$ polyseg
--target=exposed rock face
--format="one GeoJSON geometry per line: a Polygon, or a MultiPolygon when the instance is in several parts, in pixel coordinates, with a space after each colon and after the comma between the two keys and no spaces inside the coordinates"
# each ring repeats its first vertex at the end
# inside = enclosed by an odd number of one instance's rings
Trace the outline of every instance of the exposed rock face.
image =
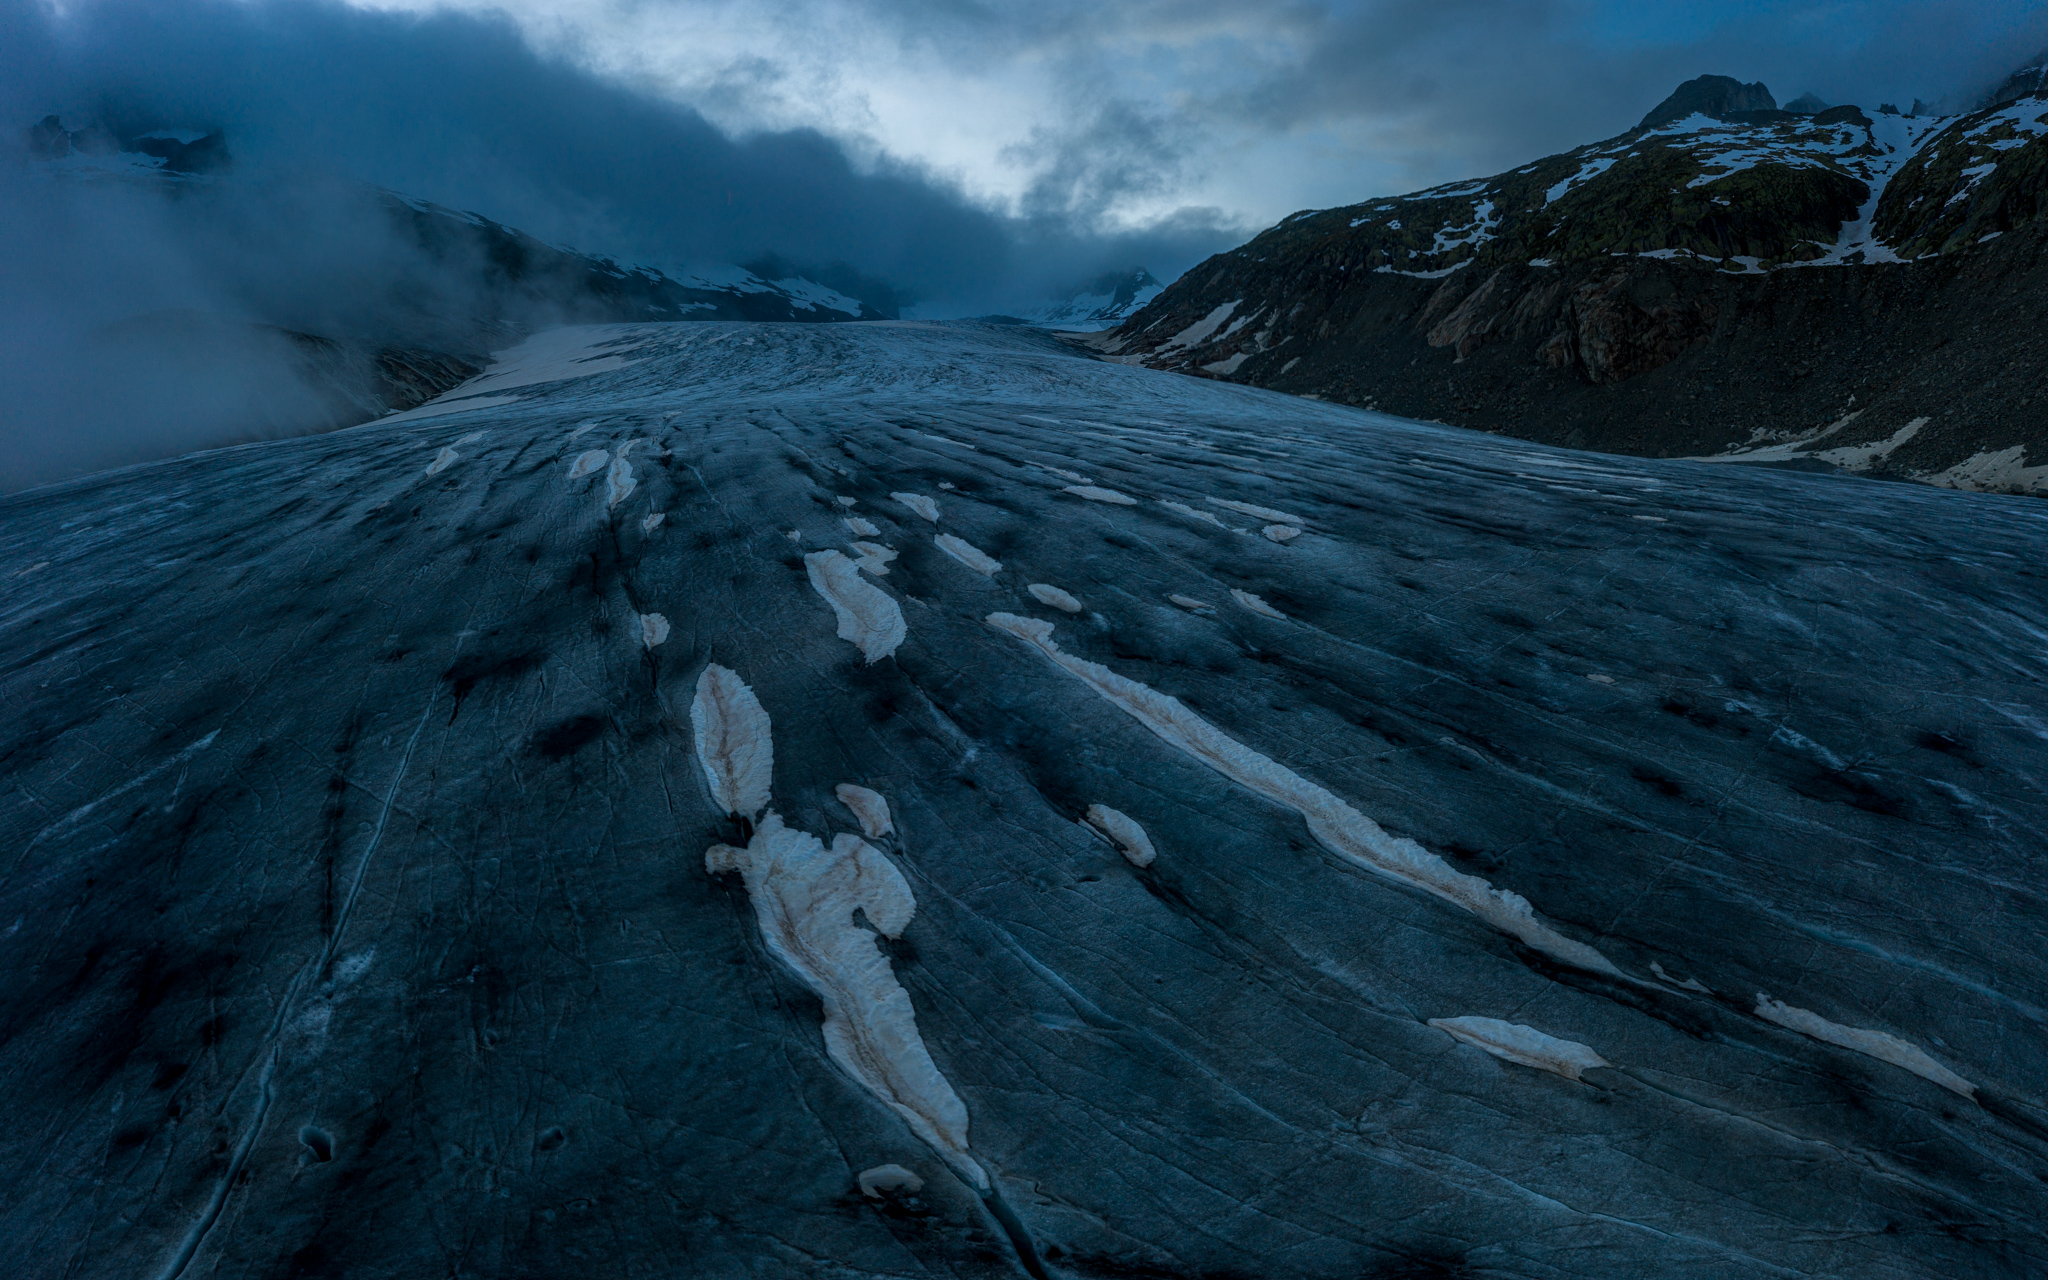
{"type": "Polygon", "coordinates": [[[1704,75],[1680,85],[1668,98],[1647,113],[1639,123],[1638,129],[1652,129],[1697,114],[1723,119],[1743,113],[1776,110],[1777,102],[1762,82],[1744,84],[1730,76],[1704,75]]]}
{"type": "Polygon", "coordinates": [[[2034,503],[1821,476],[1580,454],[1094,360],[1028,331],[888,324],[612,326],[545,333],[464,390],[385,424],[183,458],[0,499],[0,1089],[0,1241],[21,1280],[523,1277],[1559,1280],[2024,1277],[2048,1272],[2048,981],[2042,651],[2048,530],[2034,503]],[[901,605],[901,642],[874,663],[813,584],[807,557],[846,547],[853,517],[901,554],[867,585],[901,605]],[[935,528],[1001,560],[983,574],[934,545],[935,528]]]}
{"type": "Polygon", "coordinates": [[[1741,111],[1735,81],[1712,77],[1687,85],[1652,117],[1687,107],[1677,122],[1654,126],[1491,178],[1335,210],[1298,213],[1238,249],[1203,262],[1096,347],[1114,358],[1560,443],[1619,452],[1702,454],[1828,437],[1812,457],[1775,457],[1949,483],[2047,491],[2048,431],[2040,388],[2048,377],[2048,278],[2041,252],[2048,223],[2048,97],[2032,97],[1959,118],[1918,120],[1833,106],[1809,116],[1741,111]],[[1874,448],[1919,419],[1913,437],[1874,448]],[[2013,449],[2025,465],[1985,464],[2013,449]],[[1704,101],[1729,119],[1702,124],[1704,101]]]}
{"type": "Polygon", "coordinates": [[[2048,94],[2048,50],[2045,50],[2016,71],[1996,89],[1991,92],[1980,105],[1984,108],[1994,108],[2012,103],[2031,96],[2048,94]]]}

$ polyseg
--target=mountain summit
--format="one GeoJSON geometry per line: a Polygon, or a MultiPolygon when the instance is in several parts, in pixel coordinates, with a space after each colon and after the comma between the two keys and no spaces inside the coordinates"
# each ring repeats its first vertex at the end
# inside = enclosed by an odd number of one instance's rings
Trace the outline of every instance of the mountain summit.
{"type": "Polygon", "coordinates": [[[1699,114],[1724,120],[1746,112],[1776,110],[1778,104],[1765,85],[1760,82],[1744,84],[1732,77],[1717,75],[1702,75],[1681,85],[1667,98],[1643,117],[1637,129],[1651,129],[1699,114]]]}

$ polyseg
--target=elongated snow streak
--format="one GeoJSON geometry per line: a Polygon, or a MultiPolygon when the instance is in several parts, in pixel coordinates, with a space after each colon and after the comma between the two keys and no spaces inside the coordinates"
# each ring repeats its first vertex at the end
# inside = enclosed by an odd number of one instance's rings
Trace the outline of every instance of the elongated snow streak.
{"type": "Polygon", "coordinates": [[[434,459],[425,467],[425,474],[430,476],[438,474],[458,460],[462,456],[452,447],[442,447],[434,459]]]}
{"type": "Polygon", "coordinates": [[[743,875],[765,944],[818,995],[824,1008],[823,1037],[830,1057],[981,1191],[989,1190],[989,1178],[969,1153],[967,1108],[932,1061],[917,1029],[914,1008],[873,935],[852,921],[856,908],[886,937],[898,938],[914,914],[915,901],[908,883],[889,860],[859,837],[841,833],[828,851],[817,837],[787,828],[771,811],[743,850],[717,844],[704,855],[709,873],[736,871],[743,875]]]}
{"type": "Polygon", "coordinates": [[[1212,513],[1199,510],[1185,504],[1176,501],[1162,500],[1160,505],[1184,515],[1205,521],[1220,528],[1228,528],[1221,520],[1212,513]]]}
{"type": "Polygon", "coordinates": [[[715,802],[726,812],[752,820],[765,807],[769,799],[773,760],[772,733],[769,718],[752,690],[731,670],[712,663],[701,674],[690,713],[698,756],[715,802]]]}
{"type": "Polygon", "coordinates": [[[934,539],[936,544],[949,555],[968,567],[985,575],[992,575],[1001,569],[1001,564],[962,539],[950,534],[937,534],[934,539]]]}
{"type": "Polygon", "coordinates": [[[1221,733],[1174,698],[1098,665],[1062,652],[1054,640],[1052,623],[998,612],[987,619],[990,624],[1017,637],[1135,719],[1164,741],[1250,790],[1301,814],[1313,835],[1330,851],[1366,870],[1412,886],[1466,910],[1496,928],[1557,959],[1590,971],[1622,976],[1617,968],[1594,948],[1558,934],[1538,919],[1526,900],[1511,891],[1494,889],[1486,880],[1458,872],[1412,840],[1394,837],[1335,795],[1221,733]]]}
{"type": "Polygon", "coordinates": [[[1068,485],[1061,491],[1093,501],[1118,505],[1136,505],[1138,500],[1118,491],[1091,485],[1068,485]]]}
{"type": "Polygon", "coordinates": [[[875,538],[880,536],[880,530],[873,524],[863,517],[847,517],[844,522],[851,533],[862,537],[875,538]]]}
{"type": "Polygon", "coordinates": [[[890,496],[897,501],[928,521],[935,523],[939,520],[939,512],[936,502],[928,496],[906,492],[892,492],[890,496]]]}
{"type": "Polygon", "coordinates": [[[1042,603],[1069,613],[1079,613],[1083,607],[1079,601],[1069,593],[1055,586],[1042,583],[1034,583],[1027,586],[1028,593],[1042,603]]]}
{"type": "Polygon", "coordinates": [[[470,432],[459,438],[454,443],[458,446],[474,442],[480,440],[485,437],[486,432],[480,430],[470,432]]]}
{"type": "Polygon", "coordinates": [[[1245,515],[1281,524],[1300,526],[1309,523],[1301,517],[1257,505],[1213,497],[1209,497],[1205,500],[1213,505],[1245,515]]]}
{"type": "Polygon", "coordinates": [[[1915,1044],[1885,1032],[1855,1028],[1836,1023],[1807,1010],[1790,1006],[1759,992],[1755,1015],[1811,1037],[1891,1063],[1963,1096],[1974,1099],[1975,1085],[1942,1065],[1915,1044]]]}
{"type": "Polygon", "coordinates": [[[576,479],[594,472],[605,466],[610,460],[610,453],[605,450],[591,450],[579,454],[572,463],[567,478],[576,479]]]}
{"type": "Polygon", "coordinates": [[[1197,613],[1212,614],[1216,611],[1214,607],[1206,602],[1180,594],[1169,594],[1168,600],[1181,607],[1197,613]]]}
{"type": "Polygon", "coordinates": [[[664,615],[657,613],[640,614],[643,644],[650,650],[665,642],[670,633],[670,625],[664,615]]]}
{"type": "Polygon", "coordinates": [[[892,654],[907,636],[907,627],[900,608],[893,598],[862,578],[855,563],[836,549],[806,554],[805,562],[809,579],[816,592],[830,604],[836,615],[838,636],[855,644],[869,663],[892,654]]]}
{"type": "Polygon", "coordinates": [[[644,532],[651,532],[665,521],[665,512],[653,512],[642,519],[641,526],[644,532]]]}
{"type": "Polygon", "coordinates": [[[1140,868],[1148,867],[1157,858],[1156,850],[1139,823],[1117,810],[1100,804],[1092,804],[1085,813],[1087,822],[1111,840],[1130,864],[1140,868]]]}
{"type": "Polygon", "coordinates": [[[1428,1025],[1446,1032],[1458,1040],[1473,1045],[1498,1058],[1523,1065],[1553,1072],[1573,1081],[1580,1081],[1583,1070],[1610,1065],[1597,1052],[1584,1044],[1552,1036],[1525,1025],[1480,1016],[1466,1016],[1448,1019],[1429,1019],[1428,1025]]]}
{"type": "Polygon", "coordinates": [[[634,477],[632,465],[621,455],[613,459],[607,473],[607,509],[614,508],[637,488],[637,481],[634,477]]]}
{"type": "Polygon", "coordinates": [[[1266,617],[1278,620],[1286,620],[1288,616],[1271,606],[1260,597],[1240,589],[1232,588],[1231,596],[1243,607],[1248,610],[1266,617]]]}
{"type": "Polygon", "coordinates": [[[889,572],[888,563],[898,558],[898,552],[886,546],[862,541],[854,543],[854,548],[861,554],[854,561],[856,567],[875,576],[886,576],[889,572]]]}
{"type": "Polygon", "coordinates": [[[850,496],[842,495],[835,495],[835,502],[842,506],[849,508],[857,504],[857,499],[850,496]]]}
{"type": "Polygon", "coordinates": [[[1284,543],[1300,535],[1302,531],[1299,527],[1285,524],[1272,524],[1263,527],[1261,533],[1268,539],[1277,543],[1284,543]]]}
{"type": "Polygon", "coordinates": [[[857,818],[865,835],[872,839],[880,838],[894,832],[893,824],[887,802],[880,794],[868,788],[852,784],[839,784],[835,789],[835,795],[857,818]]]}

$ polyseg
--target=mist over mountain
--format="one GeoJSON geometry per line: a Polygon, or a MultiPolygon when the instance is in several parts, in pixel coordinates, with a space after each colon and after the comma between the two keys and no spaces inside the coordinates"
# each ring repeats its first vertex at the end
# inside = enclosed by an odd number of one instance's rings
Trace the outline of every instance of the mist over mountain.
{"type": "Polygon", "coordinates": [[[380,349],[398,344],[474,359],[499,339],[565,320],[657,318],[662,311],[598,312],[537,290],[479,296],[479,276],[378,214],[380,190],[474,214],[532,238],[535,250],[559,246],[678,279],[753,274],[762,282],[797,277],[855,300],[868,315],[975,313],[1034,305],[1067,282],[1139,261],[1171,272],[1232,238],[1212,224],[1182,219],[1148,232],[1109,234],[1049,214],[1022,218],[980,205],[942,178],[884,156],[855,161],[837,141],[807,130],[730,137],[690,109],[541,56],[502,18],[367,12],[316,0],[280,0],[250,5],[111,0],[52,11],[24,0],[5,0],[0,18],[0,373],[15,390],[0,418],[0,483],[9,487],[188,448],[340,424],[325,384],[308,387],[300,349],[275,328],[380,349]],[[120,155],[151,157],[156,173],[120,172],[120,155]],[[198,317],[195,322],[128,324],[153,314],[198,317]],[[110,349],[101,331],[126,322],[123,339],[110,349]]]}

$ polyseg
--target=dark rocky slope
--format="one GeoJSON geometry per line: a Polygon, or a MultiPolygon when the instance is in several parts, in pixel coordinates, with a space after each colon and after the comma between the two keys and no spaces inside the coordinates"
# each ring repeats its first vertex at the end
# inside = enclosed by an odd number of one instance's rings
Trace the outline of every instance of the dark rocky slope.
{"type": "Polygon", "coordinates": [[[1578,447],[1659,455],[1765,451],[1757,460],[1804,461],[1977,488],[2048,489],[2048,277],[2041,260],[2048,213],[2048,97],[2026,97],[1951,120],[1912,119],[1837,106],[1813,115],[1748,108],[1752,86],[1689,84],[1630,133],[1490,179],[1288,219],[1244,246],[1198,266],[1098,346],[1117,358],[1578,447]]]}

